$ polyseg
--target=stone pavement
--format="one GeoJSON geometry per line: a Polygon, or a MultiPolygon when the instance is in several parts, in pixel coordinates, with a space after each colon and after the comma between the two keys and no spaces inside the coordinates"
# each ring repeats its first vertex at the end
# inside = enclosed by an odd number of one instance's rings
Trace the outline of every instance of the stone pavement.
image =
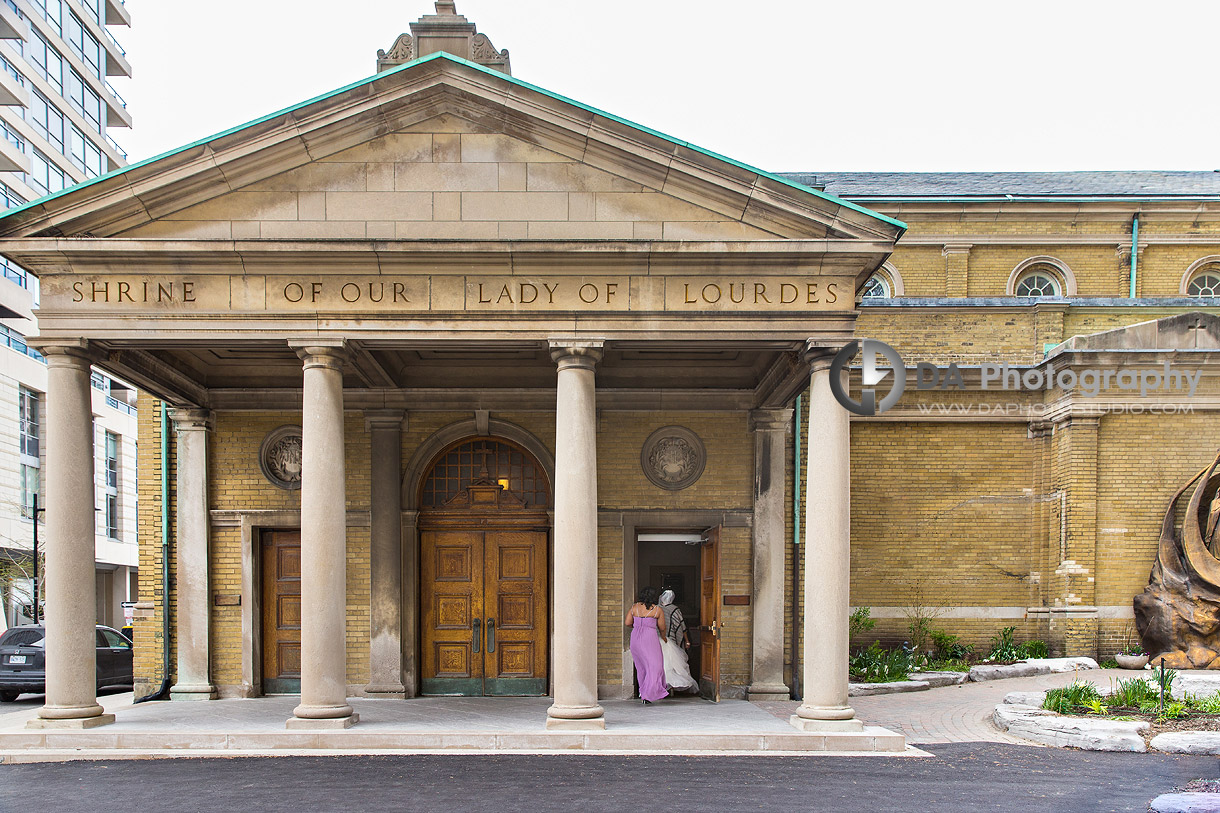
{"type": "MultiPolygon", "coordinates": [[[[1092,682],[1104,691],[1112,680],[1146,676],[1151,673],[1113,669],[1051,674],[964,684],[930,689],[921,692],[852,697],[851,704],[859,718],[870,724],[904,733],[910,745],[961,742],[984,742],[1032,744],[1027,740],[999,731],[991,722],[994,709],[1010,691],[1042,691],[1068,684],[1077,677],[1092,682]]],[[[785,719],[799,705],[794,702],[760,703],[778,717],[785,719]]]]}
{"type": "MultiPolygon", "coordinates": [[[[158,750],[181,753],[285,753],[289,751],[457,751],[475,749],[505,752],[546,752],[560,750],[591,750],[606,753],[797,753],[821,750],[864,752],[896,749],[880,730],[872,727],[863,734],[818,742],[787,724],[797,702],[751,703],[727,700],[715,705],[694,697],[679,697],[645,707],[635,701],[605,700],[606,732],[547,732],[543,726],[549,698],[417,698],[410,701],[351,698],[362,721],[349,731],[286,732],[284,725],[298,699],[290,696],[205,702],[150,703],[132,706],[130,693],[101,697],[102,704],[119,718],[115,724],[86,731],[29,731],[24,723],[36,715],[41,698],[26,697],[15,710],[0,714],[0,761],[29,757],[32,749],[47,751],[85,749],[96,756],[116,750],[132,756],[158,750]]],[[[905,734],[908,745],[966,742],[1031,744],[996,729],[991,721],[993,710],[1009,692],[1043,690],[1069,683],[1078,676],[1107,690],[1112,680],[1141,674],[1122,670],[1092,670],[940,687],[921,692],[851,698],[858,716],[867,725],[905,734]]]]}

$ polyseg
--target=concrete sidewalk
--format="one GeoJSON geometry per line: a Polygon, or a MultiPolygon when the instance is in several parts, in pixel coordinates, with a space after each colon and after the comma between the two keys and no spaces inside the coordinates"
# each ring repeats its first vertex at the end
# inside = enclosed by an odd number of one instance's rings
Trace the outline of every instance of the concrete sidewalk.
{"type": "Polygon", "coordinates": [[[409,700],[350,698],[361,722],[349,729],[287,730],[285,724],[299,700],[294,696],[203,702],[158,702],[132,705],[130,693],[100,698],[107,712],[117,715],[113,724],[87,730],[27,729],[24,724],[37,715],[37,705],[0,716],[0,761],[16,762],[71,758],[126,758],[160,756],[212,756],[365,753],[491,752],[495,753],[726,754],[907,753],[902,735],[870,725],[859,733],[802,733],[768,709],[743,701],[708,702],[694,697],[677,697],[646,706],[627,700],[605,700],[606,731],[547,731],[544,724],[551,698],[417,698],[409,700]]]}

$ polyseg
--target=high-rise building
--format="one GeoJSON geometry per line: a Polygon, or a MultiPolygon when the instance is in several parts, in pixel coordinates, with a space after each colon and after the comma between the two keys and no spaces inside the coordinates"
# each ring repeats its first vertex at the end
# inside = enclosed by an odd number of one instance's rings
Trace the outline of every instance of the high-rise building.
{"type": "MultiPolygon", "coordinates": [[[[131,75],[131,68],[123,49],[107,27],[132,23],[123,0],[2,0],[0,8],[0,207],[7,210],[126,165],[126,155],[109,134],[110,127],[131,127],[131,115],[107,77],[131,75]]],[[[22,267],[0,258],[0,448],[0,590],[4,591],[0,625],[32,622],[34,497],[41,494],[47,371],[43,357],[26,343],[26,337],[37,332],[38,281],[22,267]]],[[[135,507],[135,390],[99,371],[93,372],[96,550],[99,623],[123,624],[123,603],[135,599],[137,562],[135,507]]],[[[55,545],[43,529],[42,545],[55,545]]]]}

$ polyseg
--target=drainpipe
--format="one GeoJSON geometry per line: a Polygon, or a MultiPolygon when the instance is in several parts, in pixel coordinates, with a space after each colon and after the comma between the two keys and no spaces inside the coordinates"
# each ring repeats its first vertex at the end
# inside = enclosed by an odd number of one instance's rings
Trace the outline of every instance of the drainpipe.
{"type": "Polygon", "coordinates": [[[163,680],[160,687],[157,691],[133,701],[137,703],[155,700],[164,700],[169,696],[170,686],[170,635],[169,612],[169,462],[169,437],[167,407],[163,400],[160,404],[160,435],[161,445],[160,468],[161,504],[162,573],[163,599],[162,625],[163,647],[163,680]]]}
{"type": "Polygon", "coordinates": [[[791,653],[792,659],[791,673],[792,681],[791,697],[795,700],[801,700],[801,682],[798,675],[798,631],[801,627],[798,609],[798,605],[801,504],[802,485],[801,480],[801,442],[802,396],[798,393],[795,404],[794,429],[794,460],[793,541],[792,603],[791,653]]]}
{"type": "Polygon", "coordinates": [[[1139,214],[1133,214],[1130,261],[1129,290],[1129,298],[1136,299],[1137,271],[1138,239],[1139,227],[1139,214]]]}

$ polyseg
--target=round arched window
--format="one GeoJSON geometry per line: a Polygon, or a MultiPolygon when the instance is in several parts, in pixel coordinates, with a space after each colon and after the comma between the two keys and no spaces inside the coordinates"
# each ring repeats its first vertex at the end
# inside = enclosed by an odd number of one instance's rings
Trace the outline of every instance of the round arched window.
{"type": "Polygon", "coordinates": [[[1019,297],[1046,298],[1058,297],[1062,295],[1058,281],[1050,272],[1043,269],[1036,269],[1026,272],[1017,282],[1014,289],[1014,294],[1019,297]]]}
{"type": "Polygon", "coordinates": [[[451,447],[436,459],[421,489],[421,507],[438,509],[478,479],[497,482],[507,491],[515,493],[530,507],[545,507],[550,505],[551,499],[547,474],[533,456],[521,448],[505,440],[485,438],[475,438],[461,442],[451,447]]]}
{"type": "Polygon", "coordinates": [[[1205,268],[1195,275],[1190,281],[1187,288],[1188,296],[1205,297],[1220,297],[1220,266],[1211,266],[1205,268]]]}
{"type": "Polygon", "coordinates": [[[889,283],[881,274],[874,274],[865,284],[861,299],[882,299],[891,297],[891,291],[889,283]]]}

